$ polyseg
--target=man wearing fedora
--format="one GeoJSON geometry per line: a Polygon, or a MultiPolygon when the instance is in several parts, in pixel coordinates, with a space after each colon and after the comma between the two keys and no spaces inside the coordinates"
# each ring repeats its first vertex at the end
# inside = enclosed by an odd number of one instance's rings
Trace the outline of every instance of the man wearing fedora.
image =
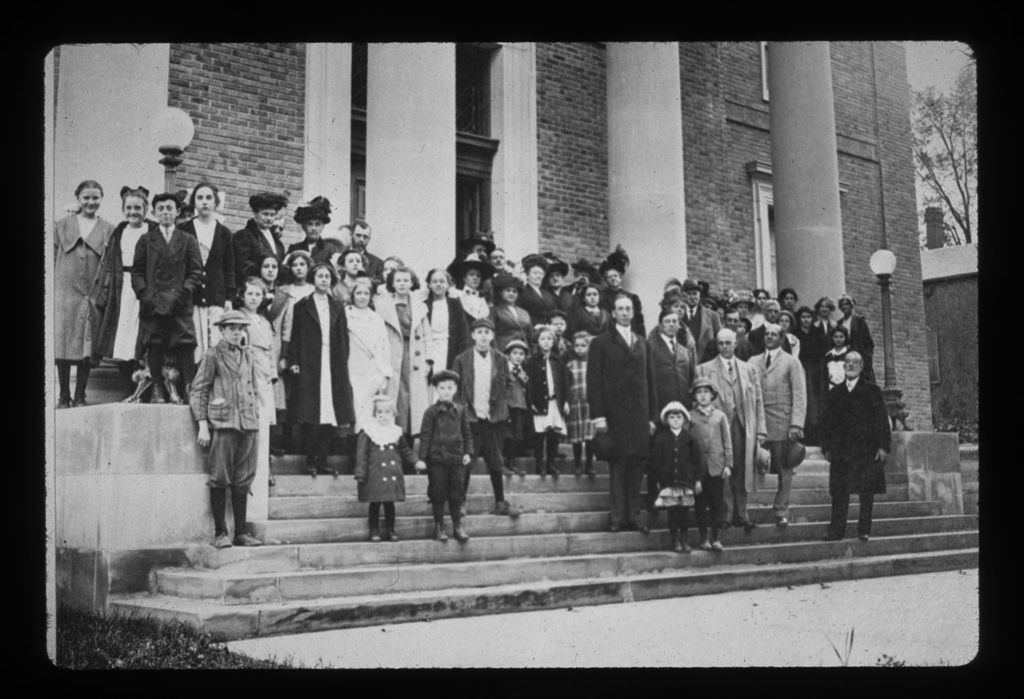
{"type": "Polygon", "coordinates": [[[717,393],[712,404],[724,413],[729,422],[733,461],[728,485],[723,488],[725,503],[725,525],[743,526],[748,532],[757,526],[747,515],[747,489],[752,486],[757,449],[766,438],[765,416],[760,380],[756,369],[748,363],[734,357],[735,333],[727,328],[722,328],[717,333],[718,356],[697,366],[696,376],[710,379],[717,393]]]}
{"type": "Polygon", "coordinates": [[[788,527],[788,508],[794,470],[802,460],[804,449],[801,443],[807,406],[806,385],[803,367],[797,359],[781,348],[782,328],[777,323],[766,322],[764,326],[766,348],[764,353],[754,356],[749,362],[757,371],[761,380],[767,438],[764,443],[771,455],[771,473],[778,473],[778,485],[773,507],[777,527],[788,527]]]}
{"type": "Polygon", "coordinates": [[[606,432],[611,441],[611,453],[606,455],[609,461],[611,505],[611,532],[627,529],[647,529],[640,521],[641,500],[640,491],[650,442],[658,412],[653,400],[647,344],[643,335],[634,331],[632,327],[634,308],[629,296],[621,293],[615,300],[613,315],[614,325],[591,342],[587,368],[587,397],[595,429],[599,433],[606,432]]]}
{"type": "Polygon", "coordinates": [[[860,506],[857,528],[859,540],[867,542],[870,536],[874,495],[886,493],[884,464],[891,447],[891,429],[881,389],[865,378],[863,358],[857,351],[850,351],[844,358],[844,369],[846,380],[828,391],[821,427],[822,433],[822,448],[825,458],[830,462],[829,487],[832,503],[831,521],[825,540],[838,540],[844,537],[851,491],[858,493],[860,506]]]}
{"type": "Polygon", "coordinates": [[[714,358],[717,352],[717,342],[718,332],[722,329],[721,320],[718,314],[710,310],[701,304],[702,292],[699,282],[687,278],[683,285],[683,297],[684,303],[682,310],[681,323],[687,327],[695,341],[695,352],[698,363],[707,362],[714,358]]]}
{"type": "Polygon", "coordinates": [[[285,254],[285,248],[280,238],[281,230],[277,222],[278,213],[287,205],[287,198],[281,194],[270,192],[260,192],[250,197],[249,202],[253,215],[244,228],[234,233],[232,240],[234,251],[236,278],[236,288],[242,289],[246,278],[252,276],[260,277],[261,261],[268,256],[274,256],[280,264],[285,254]]]}

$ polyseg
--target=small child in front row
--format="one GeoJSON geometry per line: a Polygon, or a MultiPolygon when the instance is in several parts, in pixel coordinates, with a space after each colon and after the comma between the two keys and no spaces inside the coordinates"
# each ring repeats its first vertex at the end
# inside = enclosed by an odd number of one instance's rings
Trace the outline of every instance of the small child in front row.
{"type": "Polygon", "coordinates": [[[519,476],[525,475],[522,470],[514,467],[516,457],[522,454],[529,414],[529,405],[527,401],[528,378],[523,365],[530,351],[525,341],[515,338],[505,346],[505,353],[508,357],[509,373],[512,379],[508,395],[509,421],[504,444],[504,457],[506,466],[510,469],[514,469],[519,476]]]}
{"type": "Polygon", "coordinates": [[[681,402],[675,401],[669,403],[661,410],[661,421],[668,426],[667,430],[657,432],[652,442],[651,457],[661,490],[658,500],[667,495],[673,504],[667,506],[668,520],[673,549],[680,553],[691,553],[687,538],[687,519],[691,508],[702,491],[701,455],[697,440],[692,438],[687,428],[691,416],[681,402]]]}
{"type": "Polygon", "coordinates": [[[583,472],[582,459],[584,443],[586,444],[586,474],[594,477],[593,456],[593,444],[594,430],[590,415],[586,392],[587,357],[592,336],[585,331],[579,331],[573,335],[572,351],[573,355],[567,362],[569,377],[567,423],[568,440],[572,445],[574,459],[575,475],[579,476],[583,472]]]}
{"type": "Polygon", "coordinates": [[[378,542],[382,540],[379,528],[380,506],[383,502],[385,517],[385,528],[384,539],[393,542],[398,541],[395,526],[396,519],[395,502],[404,502],[406,493],[402,465],[415,466],[419,470],[425,469],[425,464],[417,458],[403,434],[401,427],[395,424],[395,412],[393,400],[385,396],[376,396],[373,401],[373,421],[365,425],[357,436],[354,478],[358,484],[358,501],[369,503],[369,541],[378,542]]]}
{"type": "Polygon", "coordinates": [[[723,412],[710,404],[718,395],[712,381],[704,376],[695,380],[690,389],[696,403],[690,414],[691,422],[690,433],[700,450],[702,465],[702,492],[696,496],[696,516],[701,539],[700,549],[721,552],[724,548],[718,538],[718,532],[724,522],[725,514],[724,489],[731,472],[730,466],[733,462],[731,435],[728,420],[723,412]],[[710,539],[707,533],[710,523],[710,539]]]}
{"type": "Polygon", "coordinates": [[[207,457],[210,474],[208,482],[215,533],[214,546],[218,548],[236,546],[259,546],[263,543],[246,532],[246,516],[247,498],[256,473],[260,405],[259,386],[270,379],[256,359],[252,347],[242,345],[246,327],[251,324],[242,311],[225,311],[214,324],[221,329],[222,340],[206,351],[192,384],[189,400],[191,410],[198,424],[198,443],[200,447],[210,447],[207,457]],[[234,522],[234,539],[229,538],[225,520],[226,492],[230,487],[234,522]]]}
{"type": "Polygon", "coordinates": [[[435,388],[437,401],[424,411],[420,435],[419,458],[426,463],[428,479],[428,497],[432,506],[435,526],[433,538],[444,543],[449,539],[444,530],[444,506],[447,501],[452,520],[454,537],[461,543],[468,541],[469,537],[462,526],[460,509],[465,498],[465,488],[464,477],[472,458],[473,451],[473,436],[466,407],[457,404],[453,401],[460,382],[459,374],[449,370],[443,370],[432,375],[431,382],[435,388]]]}
{"type": "Polygon", "coordinates": [[[550,326],[541,325],[536,328],[536,338],[538,350],[526,363],[525,369],[528,377],[527,397],[533,417],[536,472],[540,475],[550,474],[556,481],[560,475],[556,464],[560,439],[567,432],[563,411],[567,398],[568,372],[562,358],[555,353],[556,331],[550,326]],[[545,458],[542,471],[542,454],[545,458]]]}

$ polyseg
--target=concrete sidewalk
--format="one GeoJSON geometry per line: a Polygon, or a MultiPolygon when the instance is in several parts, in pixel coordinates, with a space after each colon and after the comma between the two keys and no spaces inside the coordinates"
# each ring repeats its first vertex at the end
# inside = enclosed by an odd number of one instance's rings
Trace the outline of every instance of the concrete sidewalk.
{"type": "Polygon", "coordinates": [[[230,650],[259,658],[274,658],[304,667],[358,668],[603,667],[840,666],[830,641],[843,653],[847,632],[856,629],[849,666],[875,666],[884,654],[911,665],[960,665],[971,661],[978,648],[978,569],[728,593],[644,602],[398,624],[238,641],[226,644],[230,650]]]}

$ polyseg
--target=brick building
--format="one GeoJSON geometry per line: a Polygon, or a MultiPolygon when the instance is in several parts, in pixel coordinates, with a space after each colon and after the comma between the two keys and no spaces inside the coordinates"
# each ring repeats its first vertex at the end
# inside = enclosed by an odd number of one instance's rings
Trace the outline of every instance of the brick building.
{"type": "Polygon", "coordinates": [[[399,255],[419,270],[450,262],[457,238],[489,228],[514,259],[537,249],[596,261],[621,242],[634,261],[625,283],[653,308],[668,276],[708,279],[713,289],[794,286],[809,305],[820,295],[853,294],[876,339],[876,365],[882,362],[879,288],[867,264],[872,251],[888,246],[899,260],[893,279],[894,337],[897,376],[915,428],[930,429],[932,408],[910,142],[909,90],[902,46],[887,42],[783,44],[709,42],[670,44],[530,43],[494,44],[170,44],[59,47],[51,57],[49,73],[55,106],[50,155],[51,218],[56,218],[79,180],[96,178],[109,190],[101,215],[119,221],[115,192],[124,184],[162,188],[162,172],[149,128],[154,114],[165,105],[180,107],[191,115],[196,131],[178,175],[179,187],[210,178],[228,193],[223,213],[229,228],[243,227],[249,194],[264,188],[289,194],[286,239],[302,236],[290,213],[303,201],[322,193],[335,204],[335,224],[364,214],[374,226],[373,252],[399,255]]]}

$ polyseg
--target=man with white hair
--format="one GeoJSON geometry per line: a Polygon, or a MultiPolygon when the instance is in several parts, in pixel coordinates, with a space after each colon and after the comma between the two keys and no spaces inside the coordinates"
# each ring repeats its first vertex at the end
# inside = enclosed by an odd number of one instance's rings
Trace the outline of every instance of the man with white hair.
{"type": "Polygon", "coordinates": [[[838,540],[844,537],[851,491],[859,494],[859,515],[857,530],[859,539],[867,543],[870,535],[874,495],[886,493],[884,464],[891,447],[891,430],[881,389],[863,375],[864,364],[862,356],[857,351],[849,351],[843,361],[846,380],[828,392],[821,425],[823,454],[830,463],[829,488],[832,501],[832,517],[825,540],[838,540]]]}
{"type": "Polygon", "coordinates": [[[733,464],[728,487],[723,488],[725,503],[724,525],[743,526],[748,533],[757,525],[750,521],[746,511],[747,489],[753,482],[755,450],[766,439],[765,415],[759,378],[756,369],[746,362],[734,357],[736,334],[728,328],[722,328],[716,335],[718,356],[699,365],[696,373],[697,377],[707,377],[714,383],[718,394],[712,405],[723,411],[729,421],[732,442],[733,464]]]}
{"type": "Polygon", "coordinates": [[[773,506],[777,527],[788,527],[788,507],[794,470],[798,463],[790,463],[790,449],[792,442],[802,440],[807,405],[806,384],[802,363],[782,348],[781,344],[784,334],[780,325],[767,321],[763,326],[766,349],[763,353],[751,358],[750,363],[758,372],[761,383],[767,434],[766,445],[771,455],[771,471],[778,474],[778,486],[773,506]]]}

